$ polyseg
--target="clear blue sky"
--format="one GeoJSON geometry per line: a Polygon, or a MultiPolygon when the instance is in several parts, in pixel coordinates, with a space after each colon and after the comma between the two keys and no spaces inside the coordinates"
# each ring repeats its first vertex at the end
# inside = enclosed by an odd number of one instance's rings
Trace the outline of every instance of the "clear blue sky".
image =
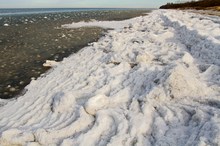
{"type": "Polygon", "coordinates": [[[122,7],[122,8],[126,7],[135,8],[156,8],[163,4],[165,4],[168,2],[174,2],[174,0],[0,0],[0,8],[63,8],[68,7],[66,8],[85,7],[85,8],[92,7],[106,7],[104,8],[112,7],[117,8],[122,7]]]}

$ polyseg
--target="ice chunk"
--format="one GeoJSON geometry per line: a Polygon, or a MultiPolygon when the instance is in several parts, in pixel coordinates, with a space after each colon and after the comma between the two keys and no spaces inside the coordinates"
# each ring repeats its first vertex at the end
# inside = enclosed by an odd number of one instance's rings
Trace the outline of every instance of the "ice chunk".
{"type": "Polygon", "coordinates": [[[57,65],[59,63],[53,60],[46,60],[46,62],[42,65],[45,67],[52,67],[57,65]]]}

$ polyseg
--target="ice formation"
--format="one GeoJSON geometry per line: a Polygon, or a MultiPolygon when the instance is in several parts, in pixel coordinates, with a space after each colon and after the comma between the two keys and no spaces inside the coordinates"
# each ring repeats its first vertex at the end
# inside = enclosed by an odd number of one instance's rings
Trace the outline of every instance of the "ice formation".
{"type": "MultiPolygon", "coordinates": [[[[182,11],[170,10],[155,10],[147,16],[131,19],[126,25],[115,30],[109,30],[107,34],[98,41],[67,58],[55,66],[47,75],[32,81],[26,88],[26,93],[15,100],[9,102],[0,108],[0,146],[8,145],[49,146],[59,145],[64,146],[105,146],[144,145],[148,146],[155,145],[171,146],[192,145],[202,146],[207,145],[220,145],[220,29],[219,18],[206,16],[182,11]]],[[[67,27],[74,27],[73,23],[67,27]]]]}

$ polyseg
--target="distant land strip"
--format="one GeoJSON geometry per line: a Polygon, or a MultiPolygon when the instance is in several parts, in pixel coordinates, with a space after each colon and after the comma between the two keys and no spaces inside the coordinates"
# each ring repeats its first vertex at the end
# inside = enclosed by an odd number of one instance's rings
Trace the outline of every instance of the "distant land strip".
{"type": "Polygon", "coordinates": [[[163,5],[159,8],[162,9],[200,9],[198,10],[203,9],[208,9],[220,11],[220,0],[201,0],[197,1],[194,1],[182,3],[168,3],[165,5],[163,5]]]}

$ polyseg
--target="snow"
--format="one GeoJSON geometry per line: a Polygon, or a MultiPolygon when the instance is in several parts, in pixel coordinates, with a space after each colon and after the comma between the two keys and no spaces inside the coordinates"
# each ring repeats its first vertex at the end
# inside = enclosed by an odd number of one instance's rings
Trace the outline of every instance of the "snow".
{"type": "Polygon", "coordinates": [[[111,29],[121,29],[130,25],[135,22],[136,19],[137,21],[137,18],[132,18],[134,19],[119,21],[99,21],[93,20],[89,22],[78,22],[76,23],[74,22],[71,24],[62,25],[63,28],[71,28],[86,27],[99,27],[111,29]]]}
{"type": "MultiPolygon", "coordinates": [[[[47,75],[32,81],[26,88],[26,93],[15,100],[10,101],[0,108],[0,145],[7,145],[50,146],[59,145],[63,146],[76,145],[102,146],[107,145],[168,145],[172,146],[183,145],[220,145],[220,46],[220,24],[216,17],[210,17],[183,11],[169,10],[156,10],[148,15],[116,23],[110,22],[96,22],[80,23],[81,27],[86,26],[97,26],[107,28],[114,28],[98,41],[93,43],[59,63],[53,62],[48,62],[52,69],[47,75]]],[[[73,23],[64,27],[79,27],[79,23],[73,23]]]]}

